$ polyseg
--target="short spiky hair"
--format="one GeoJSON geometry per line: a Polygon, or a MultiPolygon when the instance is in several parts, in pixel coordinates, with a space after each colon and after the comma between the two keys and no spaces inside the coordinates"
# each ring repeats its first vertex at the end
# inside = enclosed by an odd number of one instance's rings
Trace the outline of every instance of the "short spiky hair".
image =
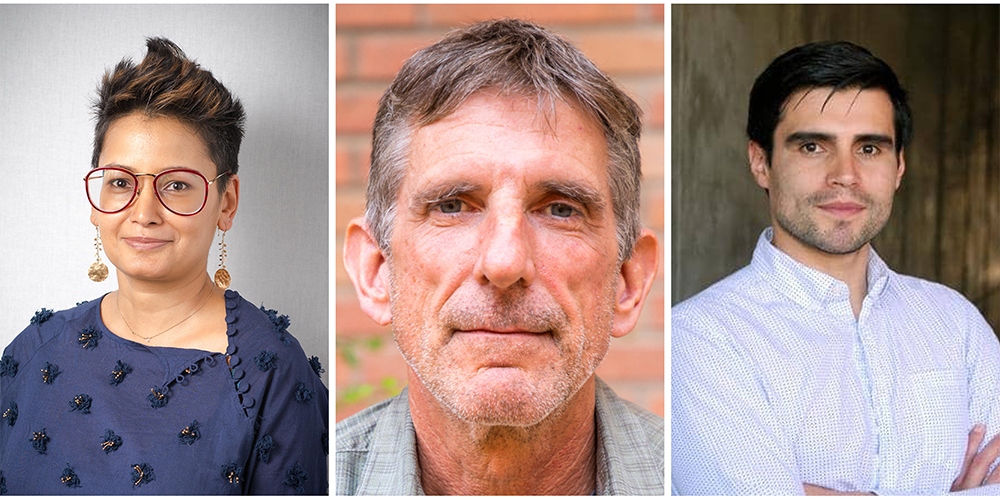
{"type": "MultiPolygon", "coordinates": [[[[113,121],[134,112],[141,112],[150,117],[168,116],[176,118],[194,128],[205,143],[218,173],[229,172],[236,175],[238,168],[238,155],[243,133],[245,114],[241,103],[210,73],[188,58],[178,46],[166,38],[147,38],[147,54],[138,66],[127,57],[117,64],[113,71],[106,72],[98,89],[98,95],[93,107],[97,119],[91,168],[97,168],[106,133],[113,121]]],[[[221,192],[227,186],[230,176],[223,176],[217,184],[221,192]]]]}

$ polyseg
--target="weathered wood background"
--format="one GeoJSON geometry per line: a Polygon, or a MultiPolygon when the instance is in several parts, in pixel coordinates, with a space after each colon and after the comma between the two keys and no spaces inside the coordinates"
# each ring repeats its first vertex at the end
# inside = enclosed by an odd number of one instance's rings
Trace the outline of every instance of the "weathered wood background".
{"type": "Polygon", "coordinates": [[[815,40],[846,39],[866,47],[893,67],[910,94],[916,133],[906,153],[907,171],[896,197],[892,218],[873,245],[895,271],[941,282],[961,292],[981,310],[995,331],[1000,333],[1000,108],[999,6],[811,5],[688,5],[672,7],[671,258],[671,304],[677,303],[748,263],[759,232],[770,222],[764,193],[753,182],[747,166],[745,127],[748,95],[754,79],[775,56],[794,46],[815,40]]]}

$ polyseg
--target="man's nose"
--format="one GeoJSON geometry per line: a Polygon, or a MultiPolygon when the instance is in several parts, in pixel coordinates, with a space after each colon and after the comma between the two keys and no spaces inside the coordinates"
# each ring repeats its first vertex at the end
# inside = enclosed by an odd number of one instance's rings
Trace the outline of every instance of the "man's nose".
{"type": "Polygon", "coordinates": [[[828,183],[832,185],[849,186],[855,186],[858,182],[858,175],[859,167],[858,160],[854,155],[849,152],[839,153],[833,160],[828,173],[828,183]]]}
{"type": "Polygon", "coordinates": [[[504,210],[491,212],[487,217],[480,236],[480,252],[475,271],[476,276],[480,283],[493,285],[499,288],[506,288],[516,285],[526,287],[531,285],[535,276],[535,267],[533,261],[533,236],[524,211],[519,208],[510,207],[504,210]]]}

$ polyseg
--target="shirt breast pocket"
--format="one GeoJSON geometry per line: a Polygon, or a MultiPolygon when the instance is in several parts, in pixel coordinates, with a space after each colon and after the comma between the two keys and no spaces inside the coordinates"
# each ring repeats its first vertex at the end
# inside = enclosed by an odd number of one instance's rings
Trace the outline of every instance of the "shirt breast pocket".
{"type": "Polygon", "coordinates": [[[909,404],[911,411],[905,412],[915,418],[905,424],[902,434],[912,450],[902,450],[904,454],[916,453],[910,463],[923,470],[914,472],[952,480],[959,471],[968,440],[968,433],[971,428],[969,412],[968,380],[964,371],[946,370],[935,370],[913,374],[910,387],[909,404]]]}

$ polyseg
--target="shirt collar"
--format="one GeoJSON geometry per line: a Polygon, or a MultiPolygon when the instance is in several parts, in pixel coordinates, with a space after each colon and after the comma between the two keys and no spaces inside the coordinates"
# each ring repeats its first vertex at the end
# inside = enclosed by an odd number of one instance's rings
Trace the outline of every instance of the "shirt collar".
{"type": "MultiPolygon", "coordinates": [[[[650,444],[638,430],[644,427],[626,406],[626,402],[618,397],[603,381],[597,378],[595,410],[597,441],[596,495],[661,495],[664,489],[662,481],[657,491],[655,485],[649,485],[650,478],[663,477],[660,467],[647,457],[655,457],[650,444]],[[652,488],[649,492],[640,488],[652,488]]],[[[409,410],[408,389],[404,388],[402,392],[393,399],[376,425],[371,441],[372,445],[355,493],[361,495],[423,495],[417,456],[415,432],[409,410]]]]}
{"type": "MultiPolygon", "coordinates": [[[[799,305],[812,309],[818,309],[828,303],[840,301],[849,301],[849,289],[845,283],[833,277],[802,264],[776,247],[771,243],[773,236],[773,229],[769,226],[760,235],[752,257],[751,268],[773,284],[780,292],[799,305]]],[[[867,273],[868,291],[867,297],[877,299],[886,287],[891,271],[872,246],[869,252],[867,273]]]]}

